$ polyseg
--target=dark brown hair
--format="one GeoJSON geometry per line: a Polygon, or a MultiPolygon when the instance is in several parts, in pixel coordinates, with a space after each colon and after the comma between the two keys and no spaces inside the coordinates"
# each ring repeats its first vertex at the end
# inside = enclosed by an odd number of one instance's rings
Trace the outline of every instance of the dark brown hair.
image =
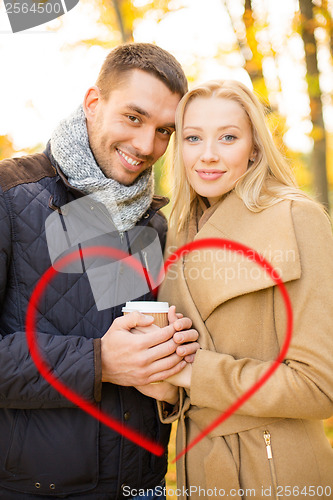
{"type": "Polygon", "coordinates": [[[163,49],[155,45],[147,43],[128,43],[117,47],[109,53],[104,62],[101,69],[96,83],[100,90],[103,99],[107,99],[112,89],[113,89],[123,82],[129,71],[136,69],[142,70],[155,76],[164,83],[171,92],[179,94],[181,98],[187,92],[188,88],[187,80],[182,68],[178,61],[169,53],[163,49]]]}

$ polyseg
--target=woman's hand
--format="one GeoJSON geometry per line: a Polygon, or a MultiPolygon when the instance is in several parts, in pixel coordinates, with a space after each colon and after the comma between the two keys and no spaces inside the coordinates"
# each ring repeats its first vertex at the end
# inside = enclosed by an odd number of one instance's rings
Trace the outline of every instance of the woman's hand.
{"type": "Polygon", "coordinates": [[[143,394],[147,396],[151,397],[159,401],[164,401],[173,405],[177,403],[179,396],[178,389],[179,388],[165,381],[163,382],[152,383],[140,386],[135,386],[135,388],[143,394]]]}
{"type": "MultiPolygon", "coordinates": [[[[175,404],[178,400],[178,387],[190,388],[192,368],[191,363],[193,363],[196,352],[200,347],[197,341],[198,336],[198,332],[190,328],[192,323],[190,319],[186,318],[180,313],[176,313],[176,306],[170,306],[168,314],[169,325],[173,325],[176,330],[173,337],[174,350],[181,360],[183,359],[187,362],[184,368],[178,373],[158,383],[153,383],[134,387],[145,395],[161,401],[165,401],[171,404],[175,404]]],[[[154,324],[147,327],[132,329],[131,333],[147,333],[157,328],[154,324]]]]}
{"type": "MultiPolygon", "coordinates": [[[[169,328],[171,324],[174,328],[173,340],[170,339],[169,344],[171,349],[170,353],[176,353],[180,360],[184,359],[187,363],[191,363],[194,361],[195,353],[201,347],[197,341],[199,334],[195,329],[191,328],[192,322],[190,318],[185,317],[180,313],[176,313],[176,309],[175,306],[170,306],[168,314],[169,326],[163,328],[169,328]],[[173,349],[171,348],[171,344],[173,345],[173,349]]],[[[153,324],[152,324],[148,326],[138,326],[131,329],[131,333],[136,334],[144,333],[145,334],[154,332],[154,330],[161,328],[153,324]]]]}
{"type": "MultiPolygon", "coordinates": [[[[201,347],[197,341],[199,335],[197,331],[192,329],[191,332],[193,332],[192,338],[189,340],[185,339],[185,343],[188,342],[187,346],[181,346],[184,342],[184,337],[182,332],[176,332],[173,338],[174,342],[179,345],[176,350],[177,355],[181,357],[188,363],[193,363],[196,351],[201,347]],[[182,350],[184,349],[192,351],[188,354],[182,350]]],[[[176,308],[174,305],[169,307],[168,316],[169,324],[173,324],[179,319],[183,318],[183,313],[176,313],[176,308]]]]}
{"type": "Polygon", "coordinates": [[[166,383],[167,382],[175,386],[182,387],[189,390],[191,383],[192,367],[192,363],[187,363],[187,365],[178,373],[166,379],[166,383]]]}

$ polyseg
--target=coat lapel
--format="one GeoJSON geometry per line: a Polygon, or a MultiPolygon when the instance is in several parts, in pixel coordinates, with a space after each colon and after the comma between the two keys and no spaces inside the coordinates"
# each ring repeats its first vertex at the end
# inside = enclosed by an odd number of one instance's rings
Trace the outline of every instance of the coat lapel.
{"type": "MultiPolygon", "coordinates": [[[[268,261],[279,274],[284,282],[298,279],[301,274],[301,266],[291,213],[291,203],[284,202],[257,213],[249,211],[235,193],[231,193],[219,206],[195,237],[194,241],[207,238],[220,238],[239,242],[254,250],[268,261]]],[[[183,264],[183,272],[186,280],[190,301],[201,313],[204,322],[214,309],[228,300],[244,294],[265,289],[274,285],[274,281],[261,266],[245,257],[245,255],[228,250],[207,249],[190,253],[185,258],[183,264]]],[[[186,292],[185,287],[182,293],[186,292]]]]}

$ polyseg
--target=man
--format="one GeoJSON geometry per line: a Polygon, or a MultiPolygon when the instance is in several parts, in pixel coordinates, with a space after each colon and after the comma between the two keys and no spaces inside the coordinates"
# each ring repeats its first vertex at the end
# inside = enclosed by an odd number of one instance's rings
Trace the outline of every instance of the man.
{"type": "MultiPolygon", "coordinates": [[[[0,166],[0,408],[0,499],[73,498],[94,500],[121,499],[126,491],[155,488],[163,481],[167,465],[167,455],[155,456],[86,414],[59,393],[40,375],[29,354],[25,334],[25,316],[29,300],[38,280],[51,264],[45,233],[45,221],[51,214],[58,213],[65,226],[67,205],[89,196],[92,200],[91,209],[102,207],[104,216],[110,215],[121,236],[134,227],[151,227],[157,231],[163,244],[167,223],[158,211],[165,203],[165,199],[153,197],[152,164],[164,153],[173,130],[176,106],[187,88],[186,78],[178,62],[164,50],[149,44],[129,44],[117,48],[108,55],[95,85],[87,91],[82,107],[56,128],[44,153],[3,161],[0,166]]],[[[169,327],[158,329],[147,316],[136,313],[121,317],[121,305],[115,302],[112,308],[97,309],[86,272],[61,272],[52,280],[38,307],[37,340],[42,356],[62,382],[90,402],[98,404],[104,412],[166,448],[170,429],[159,421],[155,400],[141,394],[132,386],[145,386],[145,392],[173,404],[177,399],[168,384],[151,384],[179,372],[198,348],[196,332],[187,318],[178,318],[172,309],[169,327]],[[130,332],[134,328],[147,332],[141,336],[130,332]]],[[[152,300],[152,293],[146,293],[143,300],[152,300]]]]}

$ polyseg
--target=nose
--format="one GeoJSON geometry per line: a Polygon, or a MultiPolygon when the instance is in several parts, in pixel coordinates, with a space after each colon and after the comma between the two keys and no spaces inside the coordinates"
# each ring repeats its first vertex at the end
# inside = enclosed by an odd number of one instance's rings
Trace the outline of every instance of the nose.
{"type": "Polygon", "coordinates": [[[200,160],[205,163],[216,162],[219,160],[219,156],[216,150],[216,146],[212,143],[214,142],[209,141],[204,144],[204,147],[201,155],[200,160]]]}
{"type": "Polygon", "coordinates": [[[133,146],[141,156],[152,156],[154,151],[155,143],[155,129],[149,129],[144,126],[141,130],[137,129],[136,134],[132,142],[133,146]]]}

